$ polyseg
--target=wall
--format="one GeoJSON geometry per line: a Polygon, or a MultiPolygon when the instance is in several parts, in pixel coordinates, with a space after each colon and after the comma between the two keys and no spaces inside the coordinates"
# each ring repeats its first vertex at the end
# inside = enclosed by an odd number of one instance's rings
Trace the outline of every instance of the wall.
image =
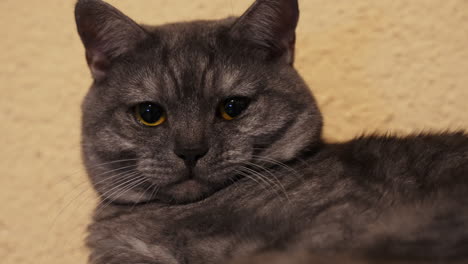
{"type": "MultiPolygon", "coordinates": [[[[1,122],[0,139],[0,258],[3,263],[85,263],[86,251],[82,245],[85,229],[95,198],[81,166],[79,148],[80,102],[91,81],[84,59],[83,49],[75,31],[73,15],[73,1],[55,0],[29,1],[1,0],[0,5],[0,118],[1,122]]],[[[349,1],[337,0],[301,0],[301,20],[298,30],[297,67],[313,90],[325,115],[325,135],[328,140],[345,140],[357,135],[374,131],[406,134],[412,131],[434,131],[468,128],[468,0],[421,0],[417,1],[397,0],[376,1],[372,0],[349,1]]],[[[110,1],[138,21],[153,24],[201,18],[218,18],[241,13],[251,1],[219,0],[156,0],[110,1]]]]}

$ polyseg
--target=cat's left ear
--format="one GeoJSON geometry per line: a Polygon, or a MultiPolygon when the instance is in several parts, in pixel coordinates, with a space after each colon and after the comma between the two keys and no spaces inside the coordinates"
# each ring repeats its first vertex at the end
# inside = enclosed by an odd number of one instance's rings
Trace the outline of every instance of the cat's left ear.
{"type": "Polygon", "coordinates": [[[293,64],[294,60],[295,38],[295,30],[298,22],[299,16],[298,0],[257,0],[235,23],[231,29],[232,36],[262,50],[266,51],[269,56],[276,57],[281,57],[285,59],[288,64],[293,64]]]}
{"type": "Polygon", "coordinates": [[[75,10],[75,16],[78,32],[85,47],[86,51],[86,58],[94,79],[98,81],[104,78],[112,65],[113,61],[120,56],[132,50],[141,42],[148,37],[148,33],[134,21],[112,6],[100,0],[79,0],[76,5],[75,10]]]}

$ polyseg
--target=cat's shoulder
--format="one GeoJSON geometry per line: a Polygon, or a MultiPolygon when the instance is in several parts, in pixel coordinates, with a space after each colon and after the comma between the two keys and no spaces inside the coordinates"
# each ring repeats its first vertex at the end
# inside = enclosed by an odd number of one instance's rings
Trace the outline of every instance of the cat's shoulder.
{"type": "Polygon", "coordinates": [[[370,135],[363,135],[346,142],[335,144],[331,144],[331,147],[339,153],[345,156],[348,155],[356,156],[369,155],[393,155],[398,153],[417,154],[421,155],[424,154],[445,153],[454,152],[464,152],[468,151],[468,133],[464,131],[458,131],[456,132],[424,133],[411,134],[404,136],[387,134],[383,135],[374,134],[370,135]]]}
{"type": "Polygon", "coordinates": [[[457,132],[427,133],[414,134],[405,136],[389,135],[379,135],[361,136],[347,142],[330,145],[330,152],[349,173],[368,181],[384,182],[388,184],[393,183],[399,186],[403,186],[419,189],[434,189],[436,185],[440,187],[441,185],[454,186],[459,185],[468,186],[466,178],[468,174],[468,133],[461,131],[457,132]]]}

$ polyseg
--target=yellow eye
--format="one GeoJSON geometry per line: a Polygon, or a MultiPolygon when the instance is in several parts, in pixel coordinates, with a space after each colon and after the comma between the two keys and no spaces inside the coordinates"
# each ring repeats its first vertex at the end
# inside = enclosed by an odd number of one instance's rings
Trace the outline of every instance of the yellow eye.
{"type": "Polygon", "coordinates": [[[155,103],[149,102],[139,103],[135,108],[135,114],[138,120],[138,121],[147,126],[156,126],[160,125],[166,121],[166,115],[164,109],[159,105],[155,103]]]}
{"type": "Polygon", "coordinates": [[[219,110],[221,117],[225,119],[226,120],[232,120],[241,114],[248,106],[250,101],[248,98],[244,97],[232,97],[227,99],[222,103],[220,105],[219,110]]]}
{"type": "Polygon", "coordinates": [[[220,113],[221,117],[225,119],[226,120],[231,120],[235,118],[233,117],[232,117],[227,113],[226,112],[223,105],[221,104],[219,108],[220,113]]]}

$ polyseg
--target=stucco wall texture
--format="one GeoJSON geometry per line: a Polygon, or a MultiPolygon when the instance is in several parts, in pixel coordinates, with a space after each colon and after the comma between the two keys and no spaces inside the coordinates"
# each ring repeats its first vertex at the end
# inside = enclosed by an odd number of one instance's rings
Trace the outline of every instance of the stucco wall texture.
{"type": "MultiPolygon", "coordinates": [[[[0,147],[0,259],[3,264],[16,263],[85,263],[87,253],[82,242],[91,211],[96,202],[81,165],[79,148],[80,124],[80,102],[91,82],[90,75],[85,63],[83,48],[75,31],[72,0],[1,0],[0,5],[0,90],[0,147]]],[[[378,0],[345,1],[341,0],[300,0],[301,18],[298,30],[296,66],[313,90],[325,117],[325,135],[328,140],[345,140],[361,134],[370,132],[405,134],[412,132],[468,129],[468,1],[464,0],[378,0]]],[[[213,19],[242,13],[252,0],[142,0],[136,1],[108,0],[113,4],[138,21],[151,24],[197,19],[213,19]]]]}

